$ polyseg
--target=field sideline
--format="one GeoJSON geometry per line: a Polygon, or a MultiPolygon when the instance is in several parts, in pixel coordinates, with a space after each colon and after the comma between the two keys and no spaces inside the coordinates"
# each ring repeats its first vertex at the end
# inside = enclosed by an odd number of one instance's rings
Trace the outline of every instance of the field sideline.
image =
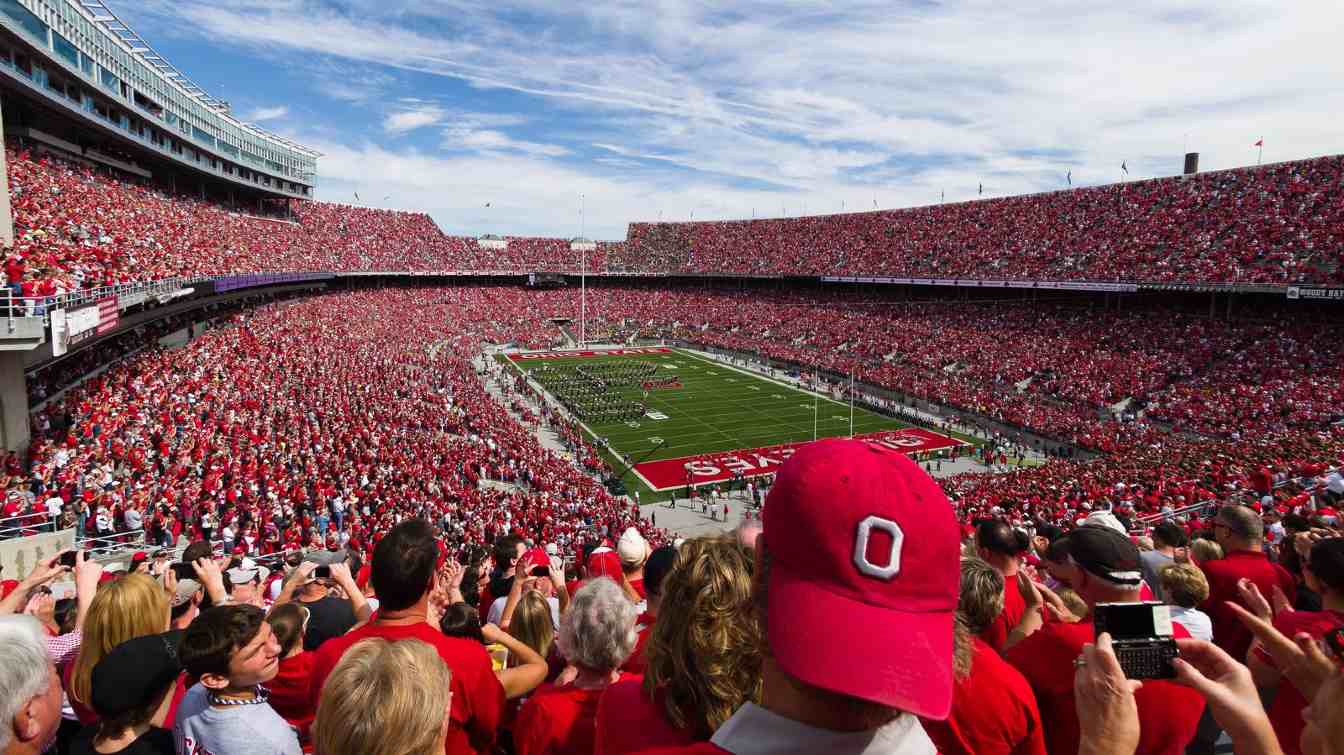
{"type": "MultiPolygon", "coordinates": [[[[819,396],[682,350],[668,349],[637,349],[637,353],[561,352],[498,355],[502,361],[526,372],[536,365],[569,366],[637,361],[656,364],[658,378],[678,377],[680,387],[647,390],[637,386],[611,388],[611,393],[637,401],[646,399],[648,414],[634,422],[585,423],[592,434],[603,439],[637,466],[636,474],[624,475],[627,486],[655,498],[669,487],[665,468],[662,481],[652,482],[638,471],[652,476],[653,462],[769,448],[812,441],[816,406],[816,438],[850,435],[850,410],[849,403],[819,396]]],[[[853,413],[853,433],[860,435],[906,430],[911,425],[856,406],[853,413]]],[[[910,450],[922,450],[930,440],[937,447],[965,444],[966,438],[952,438],[925,430],[913,430],[908,432],[926,442],[910,450]]],[[[616,458],[607,459],[621,470],[626,465],[616,458]]]]}

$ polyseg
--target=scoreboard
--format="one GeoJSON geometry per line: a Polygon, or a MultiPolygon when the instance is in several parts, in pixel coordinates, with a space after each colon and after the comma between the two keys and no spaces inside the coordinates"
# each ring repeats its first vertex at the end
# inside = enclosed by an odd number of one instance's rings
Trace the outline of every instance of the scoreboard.
{"type": "Polygon", "coordinates": [[[558,273],[538,272],[528,273],[528,280],[527,285],[530,287],[549,288],[562,287],[566,285],[565,275],[558,273]]]}

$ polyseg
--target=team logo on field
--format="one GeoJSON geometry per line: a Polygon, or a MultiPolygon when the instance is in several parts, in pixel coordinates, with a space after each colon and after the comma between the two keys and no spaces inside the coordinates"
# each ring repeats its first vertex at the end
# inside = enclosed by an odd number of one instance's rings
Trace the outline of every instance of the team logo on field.
{"type": "Polygon", "coordinates": [[[665,420],[669,418],[667,414],[654,410],[646,411],[645,416],[653,420],[665,420]]]}
{"type": "Polygon", "coordinates": [[[639,422],[632,420],[625,422],[625,425],[633,429],[637,429],[641,426],[639,422]]]}

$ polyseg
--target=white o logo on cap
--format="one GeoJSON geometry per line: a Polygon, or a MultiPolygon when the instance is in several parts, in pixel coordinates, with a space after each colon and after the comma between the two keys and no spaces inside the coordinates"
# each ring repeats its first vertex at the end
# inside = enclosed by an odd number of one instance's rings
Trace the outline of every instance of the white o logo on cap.
{"type": "Polygon", "coordinates": [[[858,524],[853,560],[860,572],[869,576],[884,580],[890,580],[900,572],[900,554],[903,543],[903,531],[896,522],[870,514],[858,524]],[[889,533],[892,539],[891,551],[888,564],[884,566],[875,565],[866,556],[871,533],[875,529],[889,533]]]}

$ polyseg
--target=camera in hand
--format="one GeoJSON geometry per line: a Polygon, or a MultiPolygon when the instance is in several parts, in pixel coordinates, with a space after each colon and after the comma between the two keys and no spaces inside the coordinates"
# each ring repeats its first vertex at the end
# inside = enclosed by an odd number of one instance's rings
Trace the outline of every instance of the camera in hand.
{"type": "Polygon", "coordinates": [[[1172,662],[1179,654],[1174,638],[1169,605],[1157,602],[1138,603],[1101,603],[1094,606],[1094,622],[1096,637],[1107,631],[1111,635],[1114,651],[1127,679],[1170,679],[1176,676],[1172,662]]]}
{"type": "Polygon", "coordinates": [[[75,567],[78,551],[64,551],[59,558],[59,565],[65,567],[71,568],[75,567]]]}
{"type": "Polygon", "coordinates": [[[329,579],[331,576],[331,569],[329,565],[318,565],[313,571],[313,577],[320,579],[329,579]]]}

